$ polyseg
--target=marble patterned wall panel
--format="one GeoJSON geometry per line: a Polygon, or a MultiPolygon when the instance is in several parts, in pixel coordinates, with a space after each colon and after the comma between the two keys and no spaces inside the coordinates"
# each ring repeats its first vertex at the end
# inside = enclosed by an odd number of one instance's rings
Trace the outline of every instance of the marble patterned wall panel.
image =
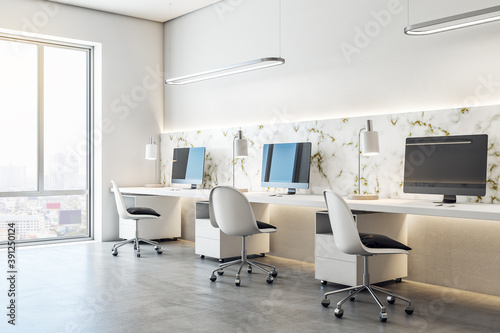
{"type": "MultiPolygon", "coordinates": [[[[500,106],[485,106],[471,108],[416,112],[373,116],[298,122],[278,122],[266,125],[241,127],[245,136],[249,141],[249,157],[235,159],[235,185],[239,188],[246,188],[252,191],[277,191],[260,187],[262,155],[262,146],[267,143],[312,141],[312,150],[310,188],[306,190],[298,190],[299,193],[321,194],[324,189],[332,189],[343,195],[357,192],[357,173],[358,131],[365,126],[366,119],[373,120],[374,130],[379,132],[381,154],[373,157],[361,157],[361,193],[378,193],[380,197],[430,198],[435,200],[437,196],[427,196],[402,193],[405,138],[409,136],[426,136],[472,134],[485,133],[489,135],[488,168],[488,188],[485,197],[459,197],[460,200],[492,202],[499,202],[498,184],[500,159],[500,106]]],[[[209,188],[218,185],[232,185],[232,141],[239,128],[219,129],[161,134],[161,178],[163,183],[169,187],[172,159],[172,152],[174,147],[206,147],[206,157],[204,187],[209,188]]]]}

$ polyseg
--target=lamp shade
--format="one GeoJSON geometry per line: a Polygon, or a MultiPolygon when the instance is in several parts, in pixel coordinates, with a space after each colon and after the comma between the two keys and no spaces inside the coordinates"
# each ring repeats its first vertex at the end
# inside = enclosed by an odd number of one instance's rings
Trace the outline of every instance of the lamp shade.
{"type": "Polygon", "coordinates": [[[153,143],[153,141],[152,137],[150,137],[149,142],[146,146],[145,158],[149,160],[156,160],[157,158],[157,148],[156,143],[153,143]]]}
{"type": "Polygon", "coordinates": [[[234,141],[234,157],[243,157],[248,156],[248,141],[242,137],[242,131],[240,130],[239,129],[238,136],[234,141]]]}
{"type": "Polygon", "coordinates": [[[233,188],[235,185],[235,165],[236,163],[235,158],[248,156],[248,140],[244,139],[243,140],[242,130],[238,130],[238,134],[233,140],[233,149],[232,170],[232,182],[233,188]]]}
{"type": "Polygon", "coordinates": [[[363,131],[360,135],[360,142],[361,154],[365,156],[372,156],[377,155],[380,153],[379,144],[379,139],[378,132],[376,131],[363,131]]]}
{"type": "Polygon", "coordinates": [[[235,146],[235,157],[241,157],[248,156],[248,141],[245,139],[236,139],[234,144],[235,146]]]}

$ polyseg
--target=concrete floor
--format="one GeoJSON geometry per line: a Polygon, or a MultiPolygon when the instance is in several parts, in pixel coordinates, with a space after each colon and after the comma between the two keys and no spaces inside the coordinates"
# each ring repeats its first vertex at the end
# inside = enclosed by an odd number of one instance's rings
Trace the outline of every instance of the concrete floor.
{"type": "MultiPolygon", "coordinates": [[[[337,297],[333,297],[329,308],[323,308],[320,303],[324,292],[342,287],[331,283],[324,287],[314,278],[314,264],[268,256],[256,259],[277,265],[279,275],[270,286],[265,281],[265,275],[255,270],[253,274],[242,273],[241,287],[234,286],[234,269],[229,269],[213,283],[208,279],[211,270],[219,264],[217,260],[207,258],[203,259],[194,254],[194,243],[180,240],[162,242],[164,253],[158,256],[149,246],[142,246],[142,258],[135,258],[131,244],[122,247],[117,257],[111,256],[112,243],[85,242],[73,244],[18,248],[18,267],[17,326],[7,325],[6,311],[7,299],[7,283],[3,277],[0,283],[0,292],[2,296],[0,332],[94,332],[242,332],[315,332],[319,331],[354,332],[500,332],[500,297],[490,296],[407,281],[400,283],[388,282],[381,285],[411,299],[415,308],[414,314],[409,316],[404,313],[404,303],[396,301],[395,305],[388,305],[388,321],[382,324],[378,318],[379,308],[367,293],[360,294],[355,301],[346,303],[344,317],[338,320],[333,313],[337,297]]],[[[0,253],[0,267],[6,267],[6,253],[4,249],[0,253]]]]}

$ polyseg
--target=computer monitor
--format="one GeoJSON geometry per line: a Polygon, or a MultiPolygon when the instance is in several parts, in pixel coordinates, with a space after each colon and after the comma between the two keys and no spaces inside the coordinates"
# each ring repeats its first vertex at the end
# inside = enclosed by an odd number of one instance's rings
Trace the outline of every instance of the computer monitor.
{"type": "Polygon", "coordinates": [[[295,194],[297,189],[305,189],[309,188],[310,163],[311,159],[311,142],[302,142],[298,143],[265,144],[263,147],[263,159],[262,164],[261,187],[288,188],[288,194],[295,194]]]}
{"type": "Polygon", "coordinates": [[[482,196],[486,194],[488,137],[485,133],[477,135],[444,136],[426,137],[411,137],[406,139],[403,193],[438,194],[444,195],[443,203],[456,203],[456,195],[475,196],[482,196]]]}
{"type": "Polygon", "coordinates": [[[205,147],[195,147],[191,148],[174,148],[173,153],[173,158],[171,180],[172,183],[183,184],[191,184],[191,189],[196,189],[197,185],[203,183],[205,154],[205,147]]]}

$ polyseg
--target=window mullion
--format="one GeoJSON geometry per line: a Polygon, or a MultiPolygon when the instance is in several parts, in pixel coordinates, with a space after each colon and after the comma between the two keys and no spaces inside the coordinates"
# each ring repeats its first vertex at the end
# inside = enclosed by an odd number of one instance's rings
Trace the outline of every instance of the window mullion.
{"type": "Polygon", "coordinates": [[[43,193],[44,189],[44,48],[42,45],[38,45],[38,192],[43,193]]]}

